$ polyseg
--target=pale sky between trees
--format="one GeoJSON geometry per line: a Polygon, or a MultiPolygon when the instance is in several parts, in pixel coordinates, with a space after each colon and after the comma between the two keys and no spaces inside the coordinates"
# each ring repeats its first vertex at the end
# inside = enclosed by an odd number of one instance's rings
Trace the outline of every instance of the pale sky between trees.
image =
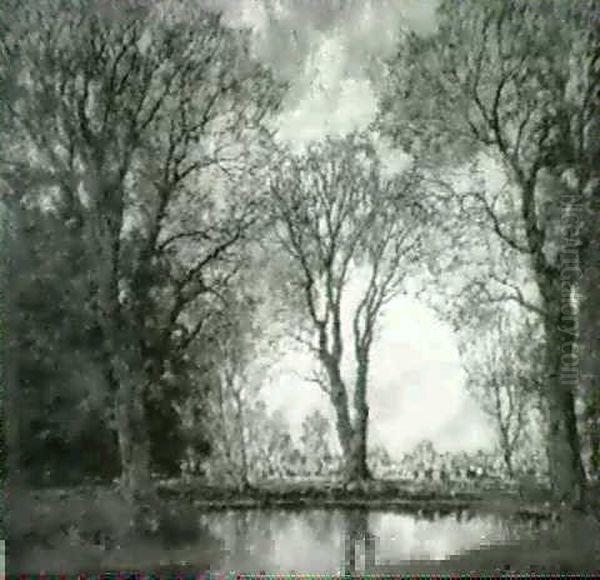
{"type": "MultiPolygon", "coordinates": [[[[279,120],[281,137],[299,145],[327,134],[340,134],[367,127],[376,114],[377,98],[370,79],[378,74],[377,60],[392,53],[401,27],[410,27],[425,34],[434,28],[435,0],[310,0],[299,2],[288,0],[206,0],[207,4],[224,9],[226,21],[233,26],[241,25],[253,28],[253,45],[258,55],[292,83],[284,111],[279,120]]],[[[494,436],[488,420],[466,393],[456,344],[450,328],[436,317],[433,311],[413,299],[400,297],[390,303],[384,318],[379,340],[373,348],[370,395],[370,443],[382,443],[396,458],[424,438],[431,439],[439,451],[488,448],[494,444],[494,436]]],[[[308,356],[291,351],[270,373],[262,393],[270,409],[280,409],[296,435],[306,413],[318,407],[333,417],[329,402],[317,386],[298,378],[311,368],[308,356]]],[[[397,152],[391,153],[383,148],[384,159],[394,168],[403,161],[397,152]]]]}

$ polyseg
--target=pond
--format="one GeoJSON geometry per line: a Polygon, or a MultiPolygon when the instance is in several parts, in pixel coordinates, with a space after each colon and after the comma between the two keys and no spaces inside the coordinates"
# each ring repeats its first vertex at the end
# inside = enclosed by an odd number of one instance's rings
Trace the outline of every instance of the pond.
{"type": "Polygon", "coordinates": [[[440,560],[491,544],[505,543],[534,527],[533,523],[516,523],[491,514],[477,514],[467,511],[414,513],[370,510],[308,509],[296,511],[278,509],[264,510],[231,510],[205,513],[200,516],[202,527],[218,540],[222,548],[211,556],[211,569],[225,571],[289,573],[332,573],[345,570],[358,571],[381,565],[419,559],[440,560]]]}
{"type": "Polygon", "coordinates": [[[410,506],[374,506],[351,509],[347,507],[257,508],[196,509],[185,502],[174,501],[167,505],[171,515],[159,535],[148,538],[130,537],[122,524],[127,518],[127,509],[113,492],[65,496],[60,502],[47,493],[35,499],[16,502],[12,509],[20,515],[12,520],[9,571],[21,573],[53,573],[76,572],[90,574],[125,571],[192,574],[201,571],[331,574],[339,571],[389,573],[433,572],[435,568],[494,570],[509,564],[515,569],[527,569],[533,562],[539,569],[575,571],[600,569],[600,518],[561,516],[562,523],[554,521],[556,513],[531,510],[528,520],[518,515],[523,508],[500,502],[473,505],[470,509],[421,503],[410,506]]]}

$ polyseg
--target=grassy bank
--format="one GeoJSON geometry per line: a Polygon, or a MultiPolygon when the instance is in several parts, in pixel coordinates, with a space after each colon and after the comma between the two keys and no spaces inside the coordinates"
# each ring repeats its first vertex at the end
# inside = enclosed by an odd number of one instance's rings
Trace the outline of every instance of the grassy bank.
{"type": "MultiPolygon", "coordinates": [[[[505,516],[551,518],[557,514],[542,494],[535,498],[525,499],[506,489],[444,489],[438,486],[413,485],[398,481],[377,482],[362,488],[347,489],[339,483],[306,482],[273,482],[242,491],[193,483],[162,482],[158,487],[162,508],[167,516],[165,528],[151,538],[132,538],[128,525],[133,513],[114,488],[107,486],[92,486],[64,489],[27,490],[18,497],[12,496],[10,504],[9,553],[8,572],[20,573],[61,572],[77,572],[91,574],[112,570],[135,570],[138,563],[146,571],[167,571],[190,572],[207,569],[222,547],[208,531],[198,528],[194,514],[209,510],[279,508],[291,509],[320,508],[360,508],[376,510],[412,512],[425,519],[466,509],[472,513],[490,512],[505,516]],[[193,562],[192,568],[176,562],[193,562]]],[[[514,547],[490,546],[491,551],[465,555],[465,559],[450,563],[450,569],[456,571],[458,566],[467,566],[467,562],[496,564],[507,556],[516,554],[514,547]]],[[[554,561],[557,566],[569,563],[574,566],[582,556],[576,542],[571,548],[572,556],[560,551],[549,552],[544,545],[524,547],[520,563],[526,562],[531,550],[536,550],[541,559],[558,557],[554,561]]],[[[436,570],[447,563],[414,563],[391,565],[381,571],[411,570],[436,570]]],[[[569,541],[578,535],[569,534],[569,541]]]]}
{"type": "Polygon", "coordinates": [[[391,563],[377,566],[373,572],[380,574],[426,574],[473,573],[484,576],[500,573],[535,574],[556,574],[583,575],[600,574],[600,524],[596,518],[588,516],[575,516],[571,514],[563,514],[560,522],[551,529],[538,532],[532,537],[522,539],[515,543],[490,545],[441,561],[418,561],[391,563]]]}
{"type": "Polygon", "coordinates": [[[520,495],[516,489],[489,485],[473,486],[464,485],[444,486],[434,483],[417,483],[400,480],[377,480],[365,485],[348,488],[340,482],[312,481],[280,481],[266,482],[258,486],[244,490],[185,483],[181,482],[164,483],[159,486],[159,494],[166,499],[185,499],[200,510],[208,510],[237,508],[254,509],[278,507],[285,508],[362,508],[369,509],[439,511],[467,509],[507,509],[510,504],[514,510],[535,515],[550,514],[549,496],[545,490],[533,488],[520,495]]]}
{"type": "Polygon", "coordinates": [[[208,568],[216,550],[220,548],[207,531],[199,528],[195,518],[190,516],[190,505],[175,499],[164,500],[162,508],[168,516],[166,527],[154,536],[140,538],[131,534],[129,524],[133,515],[129,506],[113,487],[89,486],[81,488],[30,490],[12,498],[10,505],[11,521],[8,532],[9,552],[7,573],[75,573],[96,574],[108,571],[134,571],[141,562],[144,570],[159,570],[177,561],[193,561],[199,569],[208,568]],[[194,548],[188,546],[193,542],[194,548]]]}

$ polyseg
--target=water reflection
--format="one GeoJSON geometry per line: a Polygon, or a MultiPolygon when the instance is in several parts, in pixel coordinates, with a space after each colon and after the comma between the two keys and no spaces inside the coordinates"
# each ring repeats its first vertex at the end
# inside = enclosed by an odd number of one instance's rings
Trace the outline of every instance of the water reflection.
{"type": "Polygon", "coordinates": [[[344,525],[344,558],[343,567],[344,573],[352,573],[358,570],[371,571],[375,565],[376,539],[376,535],[370,530],[369,523],[369,515],[366,509],[360,510],[349,510],[343,513],[344,525]],[[362,560],[360,563],[358,557],[362,560]]]}
{"type": "Polygon", "coordinates": [[[506,526],[500,518],[490,515],[477,515],[470,511],[447,513],[428,511],[420,514],[379,511],[313,509],[298,511],[273,509],[269,510],[234,510],[206,513],[201,516],[201,524],[207,526],[211,533],[221,539],[224,547],[220,554],[215,554],[211,567],[218,570],[256,573],[261,571],[276,572],[322,573],[368,571],[375,565],[405,560],[428,559],[444,559],[492,542],[507,542],[515,526],[506,526]]]}

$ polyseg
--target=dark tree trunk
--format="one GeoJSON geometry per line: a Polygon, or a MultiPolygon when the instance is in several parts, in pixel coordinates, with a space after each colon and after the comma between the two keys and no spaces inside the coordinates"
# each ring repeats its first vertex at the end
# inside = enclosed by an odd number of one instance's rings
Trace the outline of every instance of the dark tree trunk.
{"type": "Polygon", "coordinates": [[[364,482],[373,479],[367,464],[367,436],[368,414],[368,408],[365,413],[356,418],[351,444],[346,459],[346,469],[345,478],[347,482],[364,482]]]}
{"type": "Polygon", "coordinates": [[[126,392],[135,390],[127,385],[120,389],[116,413],[117,421],[119,426],[118,435],[121,463],[122,488],[128,496],[133,497],[149,485],[150,477],[150,459],[149,442],[144,427],[144,418],[140,409],[142,402],[135,399],[135,395],[126,392]]]}
{"type": "Polygon", "coordinates": [[[345,386],[339,381],[337,388],[333,388],[330,397],[336,413],[336,429],[340,445],[342,449],[344,460],[344,479],[347,483],[364,481],[371,478],[367,463],[367,453],[368,407],[365,402],[356,412],[354,424],[350,421],[345,386]]]}
{"type": "Polygon", "coordinates": [[[567,293],[560,291],[560,281],[546,278],[541,283],[542,294],[547,315],[545,323],[546,356],[546,395],[548,403],[549,439],[548,439],[550,467],[550,475],[556,499],[572,505],[580,504],[584,500],[585,486],[585,475],[581,455],[581,447],[576,418],[574,393],[578,385],[578,377],[576,349],[576,318],[567,293]]]}
{"type": "Polygon", "coordinates": [[[512,453],[510,449],[505,448],[503,454],[504,460],[508,475],[511,480],[514,480],[515,475],[514,472],[512,457],[512,453]]]}
{"type": "MultiPolygon", "coordinates": [[[[584,419],[584,430],[589,453],[589,476],[600,477],[600,214],[600,208],[592,205],[590,213],[585,246],[581,254],[581,279],[579,283],[579,339],[580,385],[585,408],[584,419]]],[[[595,190],[596,198],[600,200],[600,183],[595,190]]],[[[595,201],[598,207],[600,201],[595,201]]]]}
{"type": "Polygon", "coordinates": [[[327,347],[327,334],[323,324],[319,329],[319,355],[328,377],[329,395],[336,414],[336,429],[344,459],[344,479],[347,484],[364,482],[372,478],[367,465],[367,443],[369,411],[367,401],[367,391],[370,341],[355,346],[357,373],[354,392],[354,421],[351,420],[349,409],[348,390],[341,374],[341,328],[339,322],[335,327],[334,349],[330,352],[327,347]]]}
{"type": "Polygon", "coordinates": [[[359,541],[363,542],[365,553],[365,572],[373,571],[375,563],[375,537],[370,533],[368,525],[368,515],[367,511],[361,509],[348,511],[345,516],[345,522],[344,569],[344,574],[353,574],[357,572],[356,551],[356,542],[359,541]]]}
{"type": "Polygon", "coordinates": [[[329,396],[335,412],[336,418],[336,430],[344,458],[347,464],[348,458],[352,455],[353,441],[353,431],[348,409],[348,400],[346,386],[343,381],[340,373],[339,366],[331,358],[327,353],[321,355],[321,360],[327,372],[329,381],[329,396]]]}
{"type": "Polygon", "coordinates": [[[145,382],[141,372],[141,360],[136,354],[135,348],[123,347],[112,359],[112,376],[116,387],[115,413],[121,464],[121,490],[125,498],[131,506],[134,514],[133,532],[144,534],[155,531],[160,523],[158,515],[158,503],[151,475],[150,441],[146,423],[143,391],[145,382]]]}
{"type": "Polygon", "coordinates": [[[22,240],[21,235],[21,209],[15,196],[5,196],[5,207],[6,215],[2,217],[2,240],[6,249],[2,266],[2,273],[3,343],[2,348],[3,414],[4,444],[6,479],[5,495],[6,501],[6,531],[9,541],[18,527],[20,518],[27,517],[20,515],[27,501],[24,495],[26,481],[22,471],[21,424],[23,409],[20,403],[19,372],[17,368],[19,341],[16,331],[17,327],[14,290],[19,271],[18,267],[22,240]]]}
{"type": "Polygon", "coordinates": [[[570,222],[565,221],[559,240],[557,261],[550,263],[544,250],[545,232],[539,225],[535,191],[538,169],[533,169],[527,179],[520,169],[516,168],[515,173],[521,189],[521,207],[532,267],[541,298],[544,317],[545,352],[544,357],[545,379],[545,396],[547,403],[548,436],[547,445],[550,479],[555,500],[574,506],[584,504],[586,482],[581,453],[581,445],[575,410],[575,394],[579,386],[578,358],[576,350],[578,340],[577,317],[573,305],[572,293],[578,282],[579,265],[577,247],[578,243],[577,230],[572,228],[570,222]]]}
{"type": "MultiPolygon", "coordinates": [[[[122,208],[106,212],[110,219],[92,224],[98,246],[98,315],[104,343],[104,361],[115,398],[115,413],[117,436],[120,451],[121,477],[120,487],[124,497],[130,505],[134,515],[132,526],[132,532],[144,534],[153,530],[158,519],[157,514],[158,504],[151,476],[151,462],[149,433],[146,419],[145,390],[149,380],[141,343],[144,331],[142,302],[144,289],[136,288],[142,294],[131,298],[127,308],[120,302],[119,283],[122,276],[120,232],[122,225],[122,208]]],[[[117,201],[122,203],[123,195],[114,197],[117,201]]]]}
{"type": "Polygon", "coordinates": [[[355,386],[354,400],[355,418],[352,436],[352,442],[347,459],[347,480],[352,481],[362,482],[372,479],[367,462],[367,449],[368,427],[369,410],[367,402],[367,388],[368,360],[366,356],[361,355],[358,360],[357,376],[355,386]]]}
{"type": "Polygon", "coordinates": [[[249,479],[249,466],[247,450],[246,429],[246,425],[244,407],[240,392],[234,389],[234,395],[236,406],[238,437],[240,448],[241,467],[241,472],[239,475],[239,487],[242,492],[248,491],[251,487],[249,479]]]}
{"type": "Polygon", "coordinates": [[[20,420],[22,410],[19,403],[18,370],[17,366],[18,356],[19,340],[16,334],[17,327],[14,289],[17,285],[15,279],[19,273],[20,249],[23,242],[21,235],[22,211],[14,194],[5,195],[4,209],[7,215],[1,217],[2,221],[2,237],[3,245],[6,249],[2,266],[2,289],[3,327],[2,375],[4,394],[4,444],[6,452],[7,479],[10,488],[18,488],[22,483],[21,471],[20,420]]]}
{"type": "Polygon", "coordinates": [[[508,416],[504,417],[502,413],[500,393],[499,392],[499,384],[495,380],[494,387],[496,420],[497,420],[500,433],[500,439],[502,447],[503,457],[509,478],[513,480],[515,475],[513,465],[513,458],[514,442],[511,442],[510,433],[510,411],[508,416]]]}

